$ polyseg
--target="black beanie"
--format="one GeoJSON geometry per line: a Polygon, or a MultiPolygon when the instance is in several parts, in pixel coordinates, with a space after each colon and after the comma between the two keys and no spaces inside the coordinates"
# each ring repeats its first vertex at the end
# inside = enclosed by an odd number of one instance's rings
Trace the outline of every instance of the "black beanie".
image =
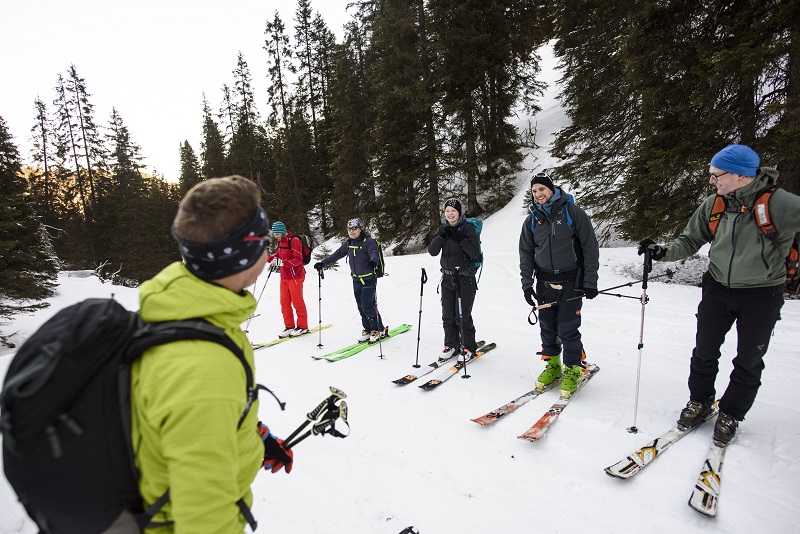
{"type": "Polygon", "coordinates": [[[546,173],[538,173],[532,178],[530,186],[532,187],[536,184],[541,184],[548,188],[552,191],[555,192],[554,184],[550,178],[546,173]]]}
{"type": "Polygon", "coordinates": [[[454,198],[450,198],[445,202],[444,206],[445,208],[449,206],[450,207],[454,208],[459,214],[459,216],[463,213],[462,209],[462,205],[460,201],[458,199],[454,198]]]}

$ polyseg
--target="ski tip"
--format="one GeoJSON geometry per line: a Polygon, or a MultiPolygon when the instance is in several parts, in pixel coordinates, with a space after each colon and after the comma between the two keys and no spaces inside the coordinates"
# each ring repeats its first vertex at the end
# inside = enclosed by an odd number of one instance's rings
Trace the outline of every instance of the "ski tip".
{"type": "Polygon", "coordinates": [[[401,385],[405,385],[416,380],[417,378],[416,376],[412,375],[407,375],[403,377],[392,381],[394,384],[401,385]]]}
{"type": "Polygon", "coordinates": [[[627,480],[631,478],[631,475],[625,476],[622,472],[612,469],[613,465],[604,469],[604,472],[610,477],[623,480],[627,480]]]}
{"type": "Polygon", "coordinates": [[[713,506],[706,507],[701,504],[695,504],[692,497],[687,504],[693,509],[701,514],[705,515],[706,517],[715,518],[717,514],[716,502],[714,502],[713,506]]]}
{"type": "Polygon", "coordinates": [[[442,381],[440,380],[434,380],[436,379],[428,381],[424,384],[420,385],[419,387],[424,390],[429,390],[433,389],[442,383],[442,381]]]}

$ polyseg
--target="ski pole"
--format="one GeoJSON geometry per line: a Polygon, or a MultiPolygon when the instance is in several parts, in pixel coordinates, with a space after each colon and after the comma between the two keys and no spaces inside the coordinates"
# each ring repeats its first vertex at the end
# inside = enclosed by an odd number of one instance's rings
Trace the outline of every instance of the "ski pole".
{"type": "Polygon", "coordinates": [[[419,354],[421,323],[422,310],[423,296],[424,285],[428,279],[426,273],[425,268],[421,268],[421,273],[420,296],[420,304],[418,322],[418,333],[415,364],[412,366],[415,368],[420,368],[419,359],[419,354]]]}
{"type": "Polygon", "coordinates": [[[292,439],[298,435],[308,424],[316,420],[330,403],[335,403],[336,399],[342,399],[346,398],[346,394],[337,388],[330,386],[331,395],[322,401],[319,405],[306,415],[306,421],[300,425],[297,429],[284,440],[284,443],[290,443],[292,439]]]}
{"type": "MultiPolygon", "coordinates": [[[[459,328],[460,343],[461,355],[467,356],[462,353],[465,350],[463,318],[463,313],[461,296],[460,285],[460,267],[456,267],[454,277],[455,283],[459,328]]],[[[464,356],[463,366],[464,374],[462,375],[462,379],[467,379],[471,377],[467,373],[467,360],[464,356]]]]}
{"type": "Polygon", "coordinates": [[[638,345],[638,359],[636,383],[635,403],[634,412],[634,418],[633,425],[627,429],[629,433],[638,433],[638,429],[636,426],[638,411],[638,405],[640,386],[641,362],[642,357],[645,311],[648,300],[647,293],[648,274],[652,271],[652,260],[650,248],[645,248],[644,255],[642,283],[642,295],[641,300],[642,304],[641,315],[639,344],[638,345]]]}
{"type": "MultiPolygon", "coordinates": [[[[258,307],[264,291],[271,275],[273,271],[273,265],[271,262],[269,265],[267,278],[265,281],[261,291],[257,299],[257,304],[256,308],[258,307]]],[[[252,320],[256,315],[254,314],[249,317],[246,325],[244,330],[247,334],[249,331],[249,326],[252,320]]]]}
{"type": "Polygon", "coordinates": [[[319,327],[319,338],[318,349],[324,346],[322,343],[322,329],[321,306],[322,299],[321,292],[321,283],[324,278],[323,268],[318,271],[318,305],[319,327]]]}
{"type": "MultiPolygon", "coordinates": [[[[377,279],[375,285],[374,303],[376,322],[378,324],[382,324],[380,313],[378,308],[377,295],[377,279]]],[[[378,339],[379,347],[379,359],[383,359],[384,355],[382,349],[382,337],[385,329],[380,331],[378,339]]]]}
{"type": "Polygon", "coordinates": [[[343,399],[346,398],[346,394],[341,390],[334,387],[330,387],[331,395],[322,401],[319,405],[306,415],[306,420],[293,432],[284,441],[284,445],[287,449],[294,446],[311,435],[328,433],[332,434],[336,437],[345,437],[347,436],[335,430],[335,420],[341,418],[350,429],[347,420],[347,406],[343,399]],[[313,423],[312,429],[296,439],[299,433],[311,423],[313,423]],[[342,401],[337,405],[335,402],[342,401]]]}
{"type": "MultiPolygon", "coordinates": [[[[631,287],[634,285],[644,281],[644,277],[642,280],[638,280],[629,282],[615,286],[611,287],[598,291],[598,294],[604,294],[609,291],[620,288],[625,287],[631,287]]],[[[672,279],[674,275],[674,271],[667,269],[665,273],[653,276],[648,276],[647,279],[652,280],[659,278],[666,277],[672,279]]],[[[617,296],[616,294],[611,296],[617,296]]]]}

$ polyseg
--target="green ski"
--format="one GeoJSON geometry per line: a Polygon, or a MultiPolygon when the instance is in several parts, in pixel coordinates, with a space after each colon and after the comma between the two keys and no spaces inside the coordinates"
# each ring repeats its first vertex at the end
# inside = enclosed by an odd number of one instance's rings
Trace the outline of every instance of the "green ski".
{"type": "Polygon", "coordinates": [[[362,343],[357,343],[327,354],[318,356],[311,356],[316,359],[324,359],[331,362],[341,360],[357,354],[362,351],[394,336],[405,332],[411,329],[413,325],[407,324],[403,324],[401,325],[389,330],[387,337],[382,338],[378,341],[374,343],[370,343],[366,342],[362,343]]]}

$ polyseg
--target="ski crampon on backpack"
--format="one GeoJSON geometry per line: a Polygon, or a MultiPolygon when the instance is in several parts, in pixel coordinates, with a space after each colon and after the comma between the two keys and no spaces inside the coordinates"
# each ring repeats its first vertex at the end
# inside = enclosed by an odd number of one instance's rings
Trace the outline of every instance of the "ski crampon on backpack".
{"type": "MultiPolygon", "coordinates": [[[[162,525],[150,520],[169,499],[168,491],[146,511],[139,493],[131,439],[130,402],[130,364],[149,347],[180,340],[203,340],[218,343],[229,349],[244,365],[247,382],[240,425],[257,395],[258,388],[242,351],[220,328],[202,320],[142,323],[136,312],[129,311],[112,299],[88,299],[61,310],[45,323],[21,346],[9,366],[0,395],[0,427],[3,437],[3,463],[5,475],[27,512],[43,533],[98,533],[122,524],[130,530],[162,525]]],[[[244,502],[240,500],[239,507],[248,522],[255,524],[244,502]]]]}
{"type": "MultiPolygon", "coordinates": [[[[772,196],[779,187],[775,185],[768,185],[757,194],[753,207],[746,209],[754,214],[754,221],[763,234],[773,245],[779,251],[780,245],[778,238],[778,232],[772,223],[769,211],[769,203],[772,196]]],[[[795,234],[785,261],[786,272],[785,291],[795,293],[800,289],[800,277],[798,273],[798,267],[800,263],[800,234],[795,234]]],[[[708,224],[713,240],[722,216],[729,210],[725,197],[717,194],[709,216],[708,224]]]]}

